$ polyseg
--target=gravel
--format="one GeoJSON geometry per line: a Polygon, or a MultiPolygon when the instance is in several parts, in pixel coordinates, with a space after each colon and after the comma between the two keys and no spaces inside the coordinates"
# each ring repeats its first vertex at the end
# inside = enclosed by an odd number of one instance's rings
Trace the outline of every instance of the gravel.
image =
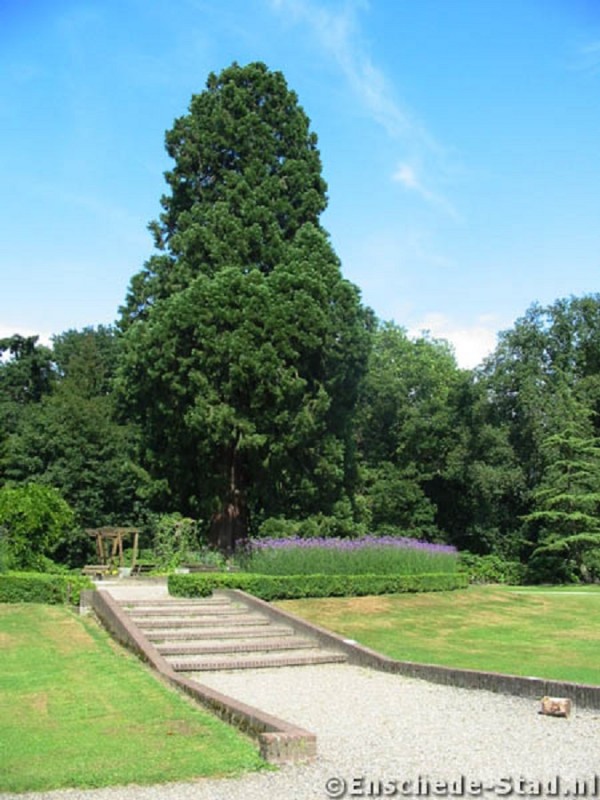
{"type": "Polygon", "coordinates": [[[226,673],[203,673],[197,677],[201,682],[317,733],[319,756],[313,764],[288,766],[273,772],[258,772],[234,779],[203,779],[190,783],[140,787],[134,786],[88,791],[75,790],[19,795],[22,800],[47,798],[53,800],[255,800],[309,800],[313,798],[415,796],[402,781],[412,781],[422,796],[510,796],[543,796],[564,796],[565,788],[573,796],[577,781],[588,780],[588,796],[592,796],[594,774],[600,774],[600,711],[575,709],[567,720],[539,715],[539,701],[437,685],[349,665],[326,665],[315,667],[286,668],[226,673]],[[497,787],[496,791],[479,792],[477,783],[468,792],[470,781],[497,787]],[[542,792],[536,781],[554,781],[542,792]],[[343,795],[337,778],[346,781],[347,792],[343,795]],[[447,781],[447,788],[435,785],[435,781],[447,781]]]}

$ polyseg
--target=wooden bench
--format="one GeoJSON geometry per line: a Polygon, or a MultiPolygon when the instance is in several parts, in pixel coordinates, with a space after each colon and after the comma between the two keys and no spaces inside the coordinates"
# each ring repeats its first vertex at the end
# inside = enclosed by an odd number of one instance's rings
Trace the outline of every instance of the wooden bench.
{"type": "Polygon", "coordinates": [[[81,574],[100,578],[109,573],[111,569],[110,565],[86,565],[81,569],[81,574]]]}

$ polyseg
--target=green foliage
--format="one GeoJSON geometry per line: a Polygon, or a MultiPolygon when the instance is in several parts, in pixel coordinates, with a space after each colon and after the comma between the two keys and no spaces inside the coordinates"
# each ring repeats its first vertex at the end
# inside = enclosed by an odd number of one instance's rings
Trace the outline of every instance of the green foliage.
{"type": "Polygon", "coordinates": [[[454,440],[451,410],[451,399],[460,375],[453,355],[447,343],[424,337],[411,341],[403,329],[389,323],[382,323],[374,333],[367,374],[362,384],[356,416],[356,437],[362,462],[360,472],[361,488],[370,516],[370,531],[381,532],[392,529],[411,530],[416,535],[434,538],[439,535],[435,520],[436,512],[435,498],[431,497],[430,487],[432,480],[444,470],[448,454],[454,440]]]}
{"type": "Polygon", "coordinates": [[[541,552],[537,552],[530,557],[526,565],[526,570],[525,583],[530,584],[570,584],[579,582],[579,577],[574,567],[573,563],[565,559],[563,555],[551,554],[541,552]]]}
{"type": "Polygon", "coordinates": [[[165,211],[151,226],[157,247],[166,253],[150,259],[142,272],[133,279],[122,318],[123,326],[144,317],[158,300],[170,297],[188,286],[200,273],[210,277],[224,267],[233,265],[244,272],[254,269],[266,274],[282,261],[289,243],[304,224],[318,225],[319,214],[326,208],[326,185],[322,177],[316,135],[309,130],[309,120],[300,106],[296,94],[289,90],[282,73],[269,71],[264,64],[254,63],[244,67],[234,64],[217,75],[210,74],[204,92],[192,96],[188,114],[177,119],[166,135],[166,148],[175,165],[165,176],[171,192],[160,200],[165,211]]]}
{"type": "Polygon", "coordinates": [[[424,491],[425,478],[420,473],[419,466],[413,462],[403,466],[385,460],[375,466],[364,468],[362,474],[364,482],[363,489],[370,510],[371,529],[381,534],[386,533],[408,531],[416,538],[422,537],[437,538],[440,534],[435,522],[436,508],[424,491]]]}
{"type": "Polygon", "coordinates": [[[261,523],[257,533],[258,538],[277,538],[298,537],[304,539],[327,538],[347,538],[366,533],[365,525],[357,522],[353,514],[353,509],[348,501],[341,501],[334,506],[333,513],[328,515],[322,513],[310,515],[302,519],[289,519],[285,517],[269,517],[261,523]]]}
{"type": "Polygon", "coordinates": [[[410,340],[405,330],[391,323],[380,323],[374,334],[368,373],[362,385],[359,409],[357,413],[357,435],[366,460],[374,465],[384,462],[398,463],[402,465],[418,463],[423,474],[435,472],[452,437],[448,404],[454,386],[461,377],[454,356],[447,342],[423,336],[414,340],[410,340]]]}
{"type": "Polygon", "coordinates": [[[153,554],[158,569],[172,569],[184,562],[189,561],[194,558],[194,554],[198,553],[200,545],[198,524],[196,520],[182,517],[180,514],[175,513],[161,516],[156,520],[154,527],[153,554]]]}
{"type": "Polygon", "coordinates": [[[44,395],[50,391],[53,381],[53,373],[51,352],[47,347],[37,344],[39,336],[26,337],[16,334],[11,337],[0,339],[0,354],[3,358],[0,362],[0,403],[6,404],[12,401],[16,407],[21,408],[30,403],[38,402],[44,395]]]}
{"type": "Polygon", "coordinates": [[[225,554],[218,550],[205,544],[202,544],[196,553],[192,553],[189,562],[192,566],[200,565],[204,568],[218,570],[227,570],[230,564],[230,560],[225,554]]]}
{"type": "Polygon", "coordinates": [[[122,524],[133,521],[150,482],[149,478],[132,460],[135,444],[132,429],[114,423],[111,397],[81,398],[65,384],[55,393],[29,409],[22,419],[18,431],[7,441],[4,462],[6,475],[13,482],[31,480],[50,486],[59,486],[63,495],[77,513],[80,523],[85,526],[98,526],[102,524],[122,524]]]}
{"type": "Polygon", "coordinates": [[[112,388],[112,383],[118,363],[120,342],[118,331],[110,326],[99,325],[97,328],[87,327],[80,331],[71,329],[52,338],[52,358],[61,381],[67,381],[77,389],[77,393],[80,397],[90,398],[110,395],[112,388]]]}
{"type": "Polygon", "coordinates": [[[537,541],[529,570],[535,571],[536,562],[543,573],[556,557],[566,562],[563,572],[579,579],[594,580],[585,563],[585,556],[591,554],[593,563],[594,553],[600,552],[600,447],[597,439],[591,437],[579,418],[577,422],[565,423],[562,430],[547,437],[542,443],[541,450],[546,466],[540,483],[532,495],[533,509],[524,519],[537,541]]]}
{"type": "Polygon", "coordinates": [[[486,386],[472,375],[463,377],[452,402],[453,409],[453,444],[449,451],[445,468],[429,485],[429,492],[435,497],[437,509],[436,520],[450,542],[458,548],[480,554],[494,553],[504,560],[520,559],[523,543],[521,514],[525,512],[527,491],[524,471],[510,442],[510,424],[494,419],[495,409],[486,386]]]}
{"type": "Polygon", "coordinates": [[[8,531],[4,526],[0,525],[0,574],[7,572],[9,565],[8,531]]]}
{"type": "Polygon", "coordinates": [[[580,574],[583,575],[586,582],[596,583],[600,583],[600,545],[596,544],[594,547],[584,549],[580,555],[580,574]]]}
{"type": "Polygon", "coordinates": [[[498,584],[519,585],[525,582],[527,569],[520,561],[506,561],[497,555],[491,554],[482,556],[463,551],[459,555],[459,569],[468,575],[471,584],[498,584]]]}
{"type": "Polygon", "coordinates": [[[169,575],[169,591],[172,596],[193,597],[207,597],[216,589],[239,589],[268,601],[283,599],[295,599],[309,597],[358,596],[412,592],[447,591],[466,587],[468,583],[468,576],[460,574],[382,575],[365,574],[359,575],[256,575],[245,573],[203,574],[169,575]]]}
{"type": "Polygon", "coordinates": [[[88,577],[74,574],[63,574],[21,573],[9,572],[0,575],[0,603],[31,603],[79,605],[81,590],[94,589],[94,585],[88,577]]]}
{"type": "Polygon", "coordinates": [[[117,361],[118,346],[115,332],[101,327],[96,330],[88,328],[81,332],[69,331],[55,338],[53,356],[56,366],[57,376],[52,392],[25,408],[13,433],[6,441],[1,463],[7,478],[14,482],[34,482],[59,488],[62,495],[76,512],[79,522],[84,526],[96,527],[103,524],[123,524],[137,521],[140,509],[151,494],[153,487],[148,475],[135,463],[137,440],[136,432],[131,425],[117,423],[110,388],[117,361]]]}
{"type": "MultiPolygon", "coordinates": [[[[544,458],[539,448],[548,435],[559,432],[566,418],[570,419],[573,412],[573,400],[578,401],[580,411],[596,414],[600,408],[600,386],[597,381],[600,370],[600,295],[590,295],[579,298],[561,299],[546,308],[534,303],[512,329],[501,334],[496,352],[488,359],[481,376],[485,381],[496,419],[510,423],[511,444],[523,466],[529,486],[535,488],[544,458]]],[[[597,416],[594,425],[600,424],[597,416]]]]}
{"type": "Polygon", "coordinates": [[[506,559],[527,561],[543,534],[541,518],[535,523],[528,515],[540,510],[538,491],[550,464],[543,444],[549,437],[564,431],[565,423],[586,427],[588,437],[598,431],[600,403],[600,361],[597,354],[600,340],[600,294],[560,300],[545,308],[534,304],[512,329],[500,334],[497,348],[480,369],[473,373],[452,401],[454,444],[450,451],[446,469],[434,479],[429,491],[437,506],[437,522],[455,546],[482,554],[493,552],[506,559]]]}
{"type": "Polygon", "coordinates": [[[0,490],[0,527],[5,528],[6,534],[9,566],[13,569],[38,569],[45,572],[48,566],[47,562],[54,554],[59,546],[68,540],[73,533],[74,527],[74,513],[55,488],[31,484],[12,488],[4,485],[0,490]]]}
{"type": "Polygon", "coordinates": [[[166,177],[171,193],[162,200],[164,212],[152,227],[157,245],[166,252],[150,260],[132,282],[121,324],[124,334],[118,384],[124,412],[141,424],[149,469],[157,477],[169,479],[170,503],[184,514],[211,519],[211,541],[228,550],[246,533],[253,517],[332,515],[334,506],[348,497],[353,471],[351,424],[359,383],[365,368],[369,344],[370,313],[361,308],[357,288],[341,277],[339,262],[318,220],[326,202],[315,135],[309,132],[309,121],[280,73],[270,73],[262,63],[241,68],[237,65],[209,78],[206,91],[193,97],[189,114],[177,120],[167,136],[167,150],[176,163],[166,177]]]}
{"type": "MultiPolygon", "coordinates": [[[[37,344],[38,337],[26,337],[15,335],[8,338],[0,339],[0,457],[4,441],[18,426],[24,411],[37,403],[50,392],[54,382],[54,374],[50,349],[37,344]]],[[[0,460],[0,484],[2,481],[2,466],[0,460]]]]}

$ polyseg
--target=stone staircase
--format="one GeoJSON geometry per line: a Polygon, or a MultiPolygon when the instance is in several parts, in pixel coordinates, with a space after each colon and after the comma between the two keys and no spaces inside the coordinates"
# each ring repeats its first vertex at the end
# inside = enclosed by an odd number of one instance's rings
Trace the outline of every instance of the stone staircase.
{"type": "Polygon", "coordinates": [[[251,608],[239,599],[230,597],[224,593],[217,593],[209,598],[190,600],[167,597],[159,600],[139,599],[123,599],[118,603],[137,627],[176,672],[195,672],[299,666],[346,662],[347,658],[344,653],[324,648],[309,636],[296,634],[291,627],[275,623],[265,614],[251,608]]]}

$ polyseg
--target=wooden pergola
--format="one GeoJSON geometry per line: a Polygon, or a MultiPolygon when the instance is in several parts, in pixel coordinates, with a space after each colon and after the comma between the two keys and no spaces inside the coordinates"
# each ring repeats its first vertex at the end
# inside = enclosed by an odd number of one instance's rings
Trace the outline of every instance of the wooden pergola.
{"type": "Polygon", "coordinates": [[[138,555],[139,529],[126,527],[109,527],[111,526],[92,529],[86,529],[86,533],[90,536],[95,539],[96,551],[98,558],[98,564],[105,566],[113,564],[118,556],[118,563],[121,568],[123,565],[124,559],[123,540],[133,538],[131,569],[135,568],[136,560],[138,555]]]}

